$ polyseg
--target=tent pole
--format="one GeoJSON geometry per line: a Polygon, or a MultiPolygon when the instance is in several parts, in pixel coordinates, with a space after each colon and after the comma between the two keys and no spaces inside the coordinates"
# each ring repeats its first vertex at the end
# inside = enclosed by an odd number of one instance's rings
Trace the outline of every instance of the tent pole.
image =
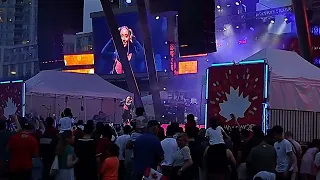
{"type": "Polygon", "coordinates": [[[84,112],[84,117],[85,115],[84,119],[86,123],[87,120],[87,113],[86,102],[86,98],[84,98],[83,100],[84,112]]]}

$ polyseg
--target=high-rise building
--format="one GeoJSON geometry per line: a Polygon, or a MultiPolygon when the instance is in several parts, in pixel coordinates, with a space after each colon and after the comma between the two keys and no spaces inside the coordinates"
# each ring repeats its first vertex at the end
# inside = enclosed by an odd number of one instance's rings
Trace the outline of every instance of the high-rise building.
{"type": "Polygon", "coordinates": [[[6,80],[7,79],[14,79],[27,78],[32,76],[39,71],[38,59],[37,34],[37,0],[8,0],[5,2],[0,1],[0,79],[6,80]]]}

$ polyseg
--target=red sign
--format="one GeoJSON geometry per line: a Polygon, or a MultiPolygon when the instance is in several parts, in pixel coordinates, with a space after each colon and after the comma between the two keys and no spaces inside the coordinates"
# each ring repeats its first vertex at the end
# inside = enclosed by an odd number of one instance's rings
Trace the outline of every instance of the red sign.
{"type": "Polygon", "coordinates": [[[225,66],[209,67],[208,88],[208,96],[207,105],[208,107],[207,116],[209,120],[213,117],[217,118],[225,128],[229,129],[236,125],[235,119],[231,119],[231,114],[234,114],[241,127],[245,129],[251,130],[252,127],[256,125],[261,126],[262,122],[262,115],[263,109],[262,104],[264,100],[263,94],[264,86],[264,63],[258,64],[239,65],[225,66]]]}
{"type": "Polygon", "coordinates": [[[23,86],[24,88],[24,83],[20,82],[22,83],[6,83],[0,84],[0,116],[4,116],[3,115],[7,118],[11,115],[13,114],[22,115],[22,107],[23,107],[22,103],[22,99],[24,95],[23,86]]]}

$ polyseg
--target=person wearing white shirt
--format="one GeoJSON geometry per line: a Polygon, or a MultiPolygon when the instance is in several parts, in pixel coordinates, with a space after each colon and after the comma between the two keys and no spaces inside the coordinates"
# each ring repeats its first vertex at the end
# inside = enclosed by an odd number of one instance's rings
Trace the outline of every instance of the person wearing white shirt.
{"type": "Polygon", "coordinates": [[[280,179],[291,180],[291,176],[293,171],[293,167],[295,159],[292,144],[287,140],[283,138],[283,128],[280,126],[274,126],[273,129],[274,136],[277,142],[273,145],[276,151],[277,157],[276,171],[277,179],[280,179]]]}
{"type": "Polygon", "coordinates": [[[72,113],[70,108],[66,108],[64,111],[64,117],[62,117],[59,121],[59,129],[61,134],[64,131],[68,130],[72,130],[72,128],[74,121],[72,118],[72,113]]]}
{"type": "Polygon", "coordinates": [[[224,138],[224,134],[226,134],[222,127],[217,125],[217,120],[213,119],[210,120],[211,125],[206,131],[205,136],[209,138],[209,143],[210,145],[225,144],[224,138]]]}
{"type": "Polygon", "coordinates": [[[163,140],[161,141],[161,145],[164,152],[164,159],[162,163],[160,164],[163,166],[171,166],[173,162],[173,156],[179,149],[175,138],[173,138],[174,132],[173,128],[170,124],[167,128],[167,134],[166,132],[167,137],[163,140]]]}
{"type": "Polygon", "coordinates": [[[120,136],[116,139],[115,143],[119,148],[119,163],[120,161],[119,168],[119,180],[124,180],[125,178],[126,171],[125,166],[125,154],[126,146],[130,138],[131,127],[128,125],[126,125],[123,129],[124,134],[120,136]]]}
{"type": "Polygon", "coordinates": [[[273,173],[265,171],[261,171],[255,175],[253,179],[254,180],[276,180],[276,175],[273,173]]]}
{"type": "Polygon", "coordinates": [[[300,144],[296,141],[293,138],[293,136],[291,132],[289,131],[285,133],[285,139],[287,139],[290,143],[292,146],[293,151],[294,155],[294,161],[292,169],[292,173],[291,180],[296,180],[296,179],[298,172],[298,159],[300,159],[302,153],[302,149],[300,144]]]}

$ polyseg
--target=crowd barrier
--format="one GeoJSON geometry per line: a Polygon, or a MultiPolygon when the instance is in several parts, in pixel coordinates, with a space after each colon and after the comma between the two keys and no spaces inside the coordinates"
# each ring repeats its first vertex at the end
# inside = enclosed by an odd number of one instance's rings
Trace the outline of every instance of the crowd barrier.
{"type": "Polygon", "coordinates": [[[295,140],[299,142],[304,143],[310,142],[314,139],[320,139],[320,122],[317,121],[320,117],[320,112],[304,111],[291,110],[275,109],[269,109],[269,127],[271,128],[276,125],[279,125],[283,127],[285,132],[290,130],[293,134],[295,140]]]}

